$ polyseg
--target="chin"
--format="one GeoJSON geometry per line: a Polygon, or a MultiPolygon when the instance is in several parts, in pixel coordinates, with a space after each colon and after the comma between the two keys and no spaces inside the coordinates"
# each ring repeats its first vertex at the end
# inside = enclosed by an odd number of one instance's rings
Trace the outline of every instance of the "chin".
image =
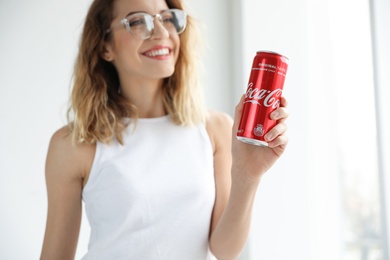
{"type": "Polygon", "coordinates": [[[167,70],[163,73],[162,78],[166,78],[170,77],[174,74],[175,70],[174,68],[167,70]]]}

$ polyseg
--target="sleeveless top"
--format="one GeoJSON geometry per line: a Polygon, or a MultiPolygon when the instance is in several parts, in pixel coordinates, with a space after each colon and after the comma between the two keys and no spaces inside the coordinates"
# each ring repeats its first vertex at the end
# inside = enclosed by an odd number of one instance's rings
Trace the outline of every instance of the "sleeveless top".
{"type": "Polygon", "coordinates": [[[123,134],[125,145],[120,145],[115,139],[109,145],[97,143],[95,156],[88,181],[82,192],[82,196],[91,230],[88,252],[82,259],[122,260],[126,259],[159,260],[171,260],[182,259],[191,260],[214,259],[209,250],[208,242],[211,218],[215,197],[215,188],[213,164],[213,151],[210,139],[204,125],[185,127],[176,125],[168,115],[160,118],[138,119],[136,124],[130,124],[123,134]]]}

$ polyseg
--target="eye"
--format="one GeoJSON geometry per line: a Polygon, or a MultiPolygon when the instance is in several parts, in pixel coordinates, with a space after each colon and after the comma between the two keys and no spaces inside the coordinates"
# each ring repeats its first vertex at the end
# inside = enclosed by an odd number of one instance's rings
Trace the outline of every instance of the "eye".
{"type": "Polygon", "coordinates": [[[162,19],[163,23],[170,23],[174,24],[175,23],[175,19],[173,14],[171,13],[167,13],[162,15],[162,19]]]}
{"type": "MultiPolygon", "coordinates": [[[[127,18],[129,26],[131,27],[144,26],[146,24],[148,24],[147,21],[148,18],[146,14],[134,14],[132,15],[131,15],[127,18]]],[[[150,21],[150,18],[149,19],[150,21]]]]}
{"type": "Polygon", "coordinates": [[[174,23],[174,18],[172,17],[167,17],[163,19],[163,22],[166,23],[174,23]]]}
{"type": "Polygon", "coordinates": [[[136,18],[138,19],[132,19],[129,21],[129,25],[132,27],[135,26],[144,25],[146,24],[145,19],[141,18],[136,18]]]}

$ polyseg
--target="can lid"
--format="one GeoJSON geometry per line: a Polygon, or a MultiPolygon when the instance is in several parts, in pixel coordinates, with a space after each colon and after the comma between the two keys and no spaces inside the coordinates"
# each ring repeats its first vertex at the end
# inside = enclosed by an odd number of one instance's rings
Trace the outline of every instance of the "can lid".
{"type": "Polygon", "coordinates": [[[260,50],[256,52],[257,54],[262,53],[266,53],[278,55],[286,59],[287,60],[286,63],[287,63],[289,59],[285,56],[279,53],[272,51],[264,50],[260,50]]]}

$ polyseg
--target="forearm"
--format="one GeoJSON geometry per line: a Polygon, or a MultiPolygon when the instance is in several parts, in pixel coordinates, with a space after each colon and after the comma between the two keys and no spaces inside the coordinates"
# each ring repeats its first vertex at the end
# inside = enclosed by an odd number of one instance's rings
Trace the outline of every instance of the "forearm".
{"type": "Polygon", "coordinates": [[[239,256],[245,245],[248,237],[251,221],[252,210],[257,188],[259,184],[259,180],[255,181],[242,180],[233,174],[231,191],[228,203],[217,225],[213,231],[210,238],[210,248],[214,255],[220,260],[235,259],[239,256]]]}

